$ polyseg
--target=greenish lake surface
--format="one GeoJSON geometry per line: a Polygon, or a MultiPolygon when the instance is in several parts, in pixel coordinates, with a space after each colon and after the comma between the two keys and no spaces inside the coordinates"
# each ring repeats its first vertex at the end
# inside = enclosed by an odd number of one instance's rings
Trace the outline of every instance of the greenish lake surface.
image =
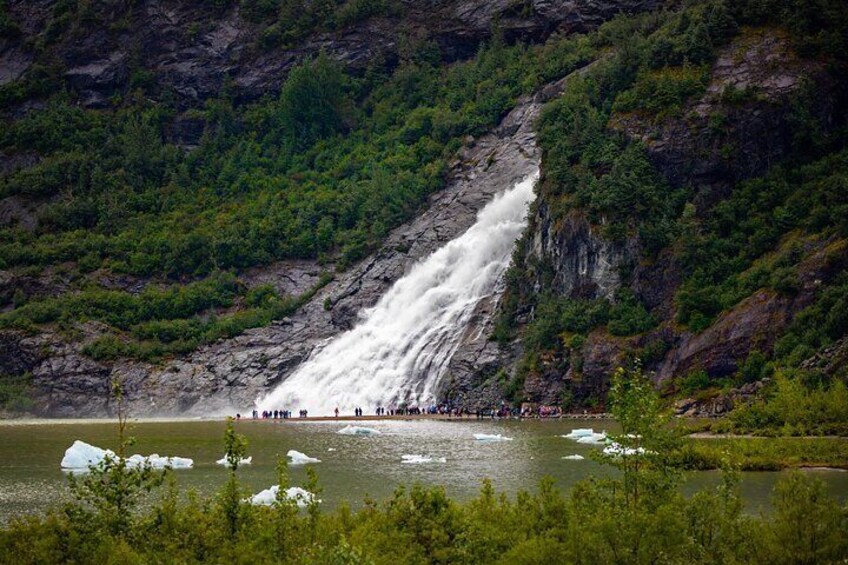
{"type": "MultiPolygon", "coordinates": [[[[322,460],[315,465],[323,490],[324,508],[332,508],[345,501],[358,508],[366,498],[381,500],[389,497],[398,486],[419,483],[444,486],[450,495],[464,500],[477,494],[483,477],[491,479],[496,489],[512,494],[522,489],[533,490],[544,475],[552,476],[562,490],[591,475],[600,476],[613,472],[589,459],[575,461],[562,458],[574,454],[586,456],[595,448],[560,437],[575,428],[615,431],[615,423],[608,421],[561,420],[507,421],[382,420],[358,423],[382,431],[380,436],[349,436],[336,433],[350,422],[244,421],[236,423],[237,431],[247,437],[254,464],[240,468],[239,476],[247,491],[253,494],[275,484],[275,458],[293,449],[322,460]],[[402,455],[420,455],[447,458],[445,463],[402,464],[402,455]],[[474,439],[474,433],[499,434],[514,438],[510,441],[483,443],[474,439]]],[[[77,439],[100,447],[115,449],[117,442],[115,422],[6,422],[0,422],[0,521],[27,514],[43,512],[69,498],[66,478],[59,465],[66,449],[77,439]]],[[[219,420],[181,420],[133,422],[131,434],[138,441],[129,452],[193,458],[195,468],[174,471],[179,487],[206,495],[214,493],[226,480],[227,470],[215,462],[223,456],[222,438],[226,423],[219,420]]],[[[750,513],[768,509],[770,492],[781,473],[743,473],[741,487],[750,513]]],[[[848,498],[848,473],[836,471],[808,471],[822,478],[841,500],[848,498]]],[[[687,493],[719,484],[718,472],[688,473],[683,489],[687,493]]],[[[305,479],[304,467],[290,467],[290,481],[295,486],[305,479]]]]}

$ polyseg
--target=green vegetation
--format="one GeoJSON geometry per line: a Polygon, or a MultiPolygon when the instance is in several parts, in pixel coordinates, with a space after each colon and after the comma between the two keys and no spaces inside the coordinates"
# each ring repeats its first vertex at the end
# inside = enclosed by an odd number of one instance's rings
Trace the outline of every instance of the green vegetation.
{"type": "MultiPolygon", "coordinates": [[[[570,365],[579,371],[580,365],[579,351],[589,331],[604,324],[609,333],[615,336],[627,336],[644,332],[654,327],[657,322],[626,288],[618,293],[614,304],[604,299],[592,300],[575,300],[549,295],[540,297],[536,306],[533,321],[527,326],[524,336],[524,344],[529,352],[519,364],[517,378],[510,383],[511,391],[507,396],[516,401],[521,401],[521,385],[528,374],[540,370],[540,353],[565,355],[564,365],[557,368],[564,372],[570,365]]],[[[503,333],[507,338],[511,334],[503,333]]]]}
{"type": "Polygon", "coordinates": [[[6,0],[0,0],[0,34],[4,37],[13,37],[21,32],[18,26],[9,15],[6,6],[6,0]]]}
{"type": "MultiPolygon", "coordinates": [[[[776,367],[797,367],[801,362],[848,334],[845,273],[848,176],[843,125],[824,135],[816,118],[812,84],[800,89],[788,106],[787,118],[792,127],[790,154],[762,177],[735,184],[726,196],[704,204],[689,185],[670,186],[652,165],[641,142],[619,132],[634,123],[656,127],[669,123],[684,127],[694,125],[684,106],[705,91],[716,50],[741,34],[740,41],[764,26],[788,38],[797,56],[818,58],[839,69],[848,61],[848,9],[844,3],[824,0],[806,4],[769,0],[761,2],[700,1],[676,12],[617,19],[602,27],[594,38],[600,48],[612,47],[588,72],[568,82],[564,95],[547,106],[539,122],[539,139],[544,152],[545,173],[540,188],[548,218],[556,230],[568,230],[571,223],[588,219],[593,230],[614,242],[637,241],[644,255],[636,260],[647,266],[661,258],[683,272],[672,319],[659,319],[631,291],[619,291],[612,300],[571,299],[553,294],[554,268],[535,257],[523,257],[529,243],[521,242],[510,271],[494,338],[504,345],[516,337],[517,317],[532,311],[531,321],[524,330],[526,348],[514,389],[531,373],[565,372],[570,366],[578,377],[582,366],[581,351],[587,335],[598,328],[613,336],[641,335],[661,324],[701,333],[723,313],[758,291],[786,300],[799,295],[803,273],[821,273],[814,301],[797,316],[773,349],[763,346],[722,382],[702,371],[683,375],[672,389],[688,393],[751,382],[770,375],[776,367]]],[[[628,353],[656,364],[669,346],[656,337],[628,353]]],[[[758,99],[755,92],[727,91],[719,104],[725,111],[758,99]]],[[[716,136],[723,135],[726,116],[720,112],[707,121],[716,136]]],[[[631,283],[632,264],[621,269],[620,276],[625,288],[631,283]]],[[[815,375],[799,377],[806,383],[824,376],[814,371],[815,375]]]]}
{"type": "Polygon", "coordinates": [[[819,467],[848,468],[848,441],[844,438],[718,438],[688,439],[683,448],[676,456],[674,463],[685,469],[704,470],[719,469],[729,461],[735,467],[743,471],[773,471],[801,467],[819,467]]]}
{"type": "Polygon", "coordinates": [[[29,395],[28,390],[31,375],[25,373],[17,376],[0,375],[0,411],[6,411],[19,413],[28,411],[32,405],[32,400],[29,395]]]}
{"type": "Polygon", "coordinates": [[[428,194],[441,187],[446,161],[459,146],[462,135],[483,133],[509,109],[517,95],[586,62],[593,52],[585,40],[577,39],[531,50],[497,45],[482,50],[474,60],[442,69],[431,63],[407,60],[390,77],[374,72],[362,80],[350,77],[324,55],[291,71],[279,97],[237,109],[226,99],[209,101],[204,111],[190,113],[208,124],[199,148],[186,154],[163,139],[164,124],[175,114],[166,104],[128,98],[123,107],[111,112],[81,111],[60,95],[45,109],[13,123],[2,135],[0,148],[36,150],[45,158],[37,165],[3,179],[0,194],[57,199],[39,212],[40,230],[6,229],[0,236],[0,261],[6,267],[85,261],[87,271],[102,266],[118,272],[175,277],[202,276],[219,269],[240,269],[284,258],[317,258],[340,252],[344,261],[358,260],[390,230],[418,210],[428,194]],[[555,65],[545,59],[553,50],[561,57],[555,65]]]}
{"type": "Polygon", "coordinates": [[[252,0],[241,0],[242,10],[247,19],[270,24],[262,31],[260,43],[264,48],[281,47],[292,47],[309,35],[318,31],[328,31],[345,28],[359,21],[363,21],[375,16],[401,14],[404,9],[403,4],[396,0],[322,0],[309,2],[304,0],[263,0],[256,2],[252,0]]]}
{"type": "MultiPolygon", "coordinates": [[[[791,473],[775,487],[772,514],[756,517],[743,515],[736,472],[726,466],[720,486],[686,498],[678,491],[680,475],[672,463],[680,444],[669,427],[657,394],[638,370],[620,371],[613,378],[612,408],[624,429],[615,439],[631,449],[645,449],[617,457],[598,456],[620,470],[613,478],[585,480],[563,495],[545,478],[535,493],[521,492],[513,499],[497,494],[487,480],[477,498],[461,504],[447,497],[443,488],[400,487],[388,501],[370,501],[356,513],[344,505],[332,512],[322,512],[316,498],[300,513],[292,500],[280,495],[271,507],[251,507],[238,479],[238,461],[246,452],[246,444],[228,421],[224,439],[231,476],[216,499],[181,498],[173,483],[143,510],[138,503],[147,493],[157,491],[168,476],[143,467],[130,468],[119,458],[109,459],[72,483],[75,501],[45,516],[16,521],[0,529],[0,563],[202,562],[349,563],[645,563],[660,560],[671,563],[836,563],[848,556],[848,540],[844,537],[848,510],[828,496],[821,481],[791,473]]],[[[314,472],[303,486],[310,492],[320,492],[314,472]]],[[[285,463],[279,466],[279,485],[288,487],[285,463]]],[[[121,446],[128,443],[120,426],[121,446]]]]}
{"type": "Polygon", "coordinates": [[[680,111],[680,106],[691,96],[702,93],[708,84],[710,66],[692,67],[688,65],[680,67],[666,67],[639,75],[633,87],[617,96],[613,105],[613,112],[628,112],[641,111],[654,115],[659,119],[680,111]]]}
{"type": "Polygon", "coordinates": [[[151,361],[156,361],[167,355],[187,353],[202,345],[222,339],[235,337],[247,329],[266,326],[271,322],[289,315],[309,300],[331,278],[327,274],[317,286],[295,298],[277,296],[273,288],[266,286],[255,287],[248,292],[244,299],[245,308],[230,314],[218,316],[213,313],[204,318],[198,316],[180,319],[153,320],[130,326],[130,339],[109,335],[98,338],[84,348],[83,352],[98,360],[113,359],[120,357],[130,357],[151,361]],[[260,302],[253,301],[258,294],[262,297],[260,302]]]}
{"type": "MultiPolygon", "coordinates": [[[[845,300],[848,295],[848,273],[841,272],[831,284],[821,292],[816,302],[798,314],[785,334],[775,346],[775,355],[791,366],[796,366],[819,350],[832,344],[848,332],[848,305],[845,300]]],[[[841,262],[846,260],[846,242],[842,241],[829,247],[828,252],[836,251],[836,258],[841,262]]]]}
{"type": "Polygon", "coordinates": [[[174,285],[164,289],[149,286],[137,295],[122,291],[105,290],[97,287],[83,290],[77,293],[21,304],[15,310],[0,316],[0,328],[31,330],[38,324],[57,324],[62,330],[73,331],[72,322],[95,320],[108,324],[112,331],[87,344],[83,351],[95,359],[104,360],[126,357],[156,361],[167,355],[190,352],[200,345],[235,336],[247,329],[267,325],[272,321],[289,315],[314,296],[315,292],[331,280],[329,273],[323,274],[315,287],[297,297],[279,297],[273,287],[266,285],[247,289],[231,273],[218,273],[208,278],[182,286],[174,285]],[[241,307],[232,312],[237,304],[241,307]]]}
{"type": "Polygon", "coordinates": [[[774,381],[766,391],[764,396],[751,403],[738,406],[726,420],[713,425],[712,429],[716,431],[731,431],[735,433],[748,433],[773,436],[833,435],[848,436],[848,387],[840,378],[822,382],[816,379],[811,382],[805,382],[804,376],[810,378],[810,374],[798,373],[790,376],[784,371],[777,371],[774,381]]]}
{"type": "MultiPolygon", "coordinates": [[[[0,178],[0,196],[15,196],[38,204],[36,231],[14,226],[0,230],[0,268],[29,273],[55,269],[72,272],[76,286],[68,294],[53,298],[18,296],[15,310],[0,316],[0,326],[32,329],[37,325],[58,323],[69,329],[73,323],[91,318],[107,322],[115,331],[86,347],[87,353],[102,359],[125,355],[155,360],[268,322],[300,305],[305,297],[279,298],[262,305],[244,305],[250,292],[229,279],[244,269],[291,257],[333,261],[339,269],[361,259],[381,242],[389,230],[416,214],[432,192],[442,187],[447,164],[466,136],[483,134],[511,108],[517,96],[584,65],[595,56],[596,48],[584,37],[556,38],[541,46],[505,46],[497,36],[470,61],[442,67],[435,45],[410,43],[399,66],[391,74],[377,65],[362,77],[351,77],[323,54],[292,69],[278,96],[237,107],[226,94],[180,116],[164,94],[137,90],[115,100],[115,108],[103,111],[82,111],[65,92],[54,94],[43,111],[32,112],[8,125],[0,136],[0,148],[11,153],[35,150],[41,158],[37,164],[0,178]],[[102,270],[153,279],[153,287],[139,296],[98,288],[96,275],[102,270]],[[176,117],[206,124],[199,146],[187,152],[168,140],[167,127],[176,117]],[[214,288],[206,304],[187,303],[176,312],[158,301],[148,305],[157,283],[176,286],[164,292],[183,295],[214,288]]],[[[356,1],[340,5],[340,9],[358,10],[356,1]]]]}
{"type": "MultiPolygon", "coordinates": [[[[845,243],[834,239],[848,237],[848,225],[845,221],[848,205],[845,188],[848,184],[848,152],[841,151],[804,167],[778,167],[766,177],[742,183],[736,187],[730,197],[716,205],[707,218],[699,221],[691,217],[684,219],[680,259],[688,275],[678,295],[678,320],[696,331],[707,327],[721,311],[734,305],[757,289],[766,287],[790,296],[798,291],[797,271],[812,246],[826,244],[820,267],[834,271],[843,270],[848,264],[845,243]]],[[[848,326],[841,320],[848,315],[848,310],[838,298],[844,295],[841,275],[822,293],[821,304],[809,308],[777,351],[779,356],[792,356],[798,361],[844,334],[848,326]],[[804,336],[805,328],[816,328],[813,335],[804,336]],[[793,356],[795,345],[807,345],[793,356]]]]}

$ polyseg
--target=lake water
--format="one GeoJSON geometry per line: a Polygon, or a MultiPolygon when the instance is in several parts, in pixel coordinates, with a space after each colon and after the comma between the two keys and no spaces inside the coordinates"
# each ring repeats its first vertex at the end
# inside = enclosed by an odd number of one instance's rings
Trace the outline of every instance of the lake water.
{"type": "MultiPolygon", "coordinates": [[[[588,459],[580,461],[562,460],[563,455],[579,454],[587,457],[593,447],[559,437],[575,428],[592,427],[614,431],[614,422],[593,420],[505,421],[382,420],[358,423],[382,431],[381,436],[348,436],[335,433],[350,422],[307,422],[289,421],[243,421],[236,423],[237,431],[247,436],[253,463],[238,470],[243,484],[254,493],[275,484],[275,457],[293,449],[323,460],[315,465],[323,490],[324,508],[331,508],[346,500],[355,508],[367,497],[379,500],[389,497],[397,486],[418,482],[444,486],[450,495],[463,499],[475,496],[484,477],[491,479],[496,489],[512,494],[522,489],[534,489],[541,477],[550,475],[563,490],[585,477],[610,473],[608,469],[588,459]],[[447,458],[445,463],[401,464],[402,455],[413,454],[447,458]],[[499,434],[515,438],[511,441],[487,443],[474,440],[474,433],[499,434]]],[[[0,520],[45,510],[68,498],[65,474],[58,468],[65,451],[77,439],[105,448],[115,449],[117,443],[115,422],[0,422],[0,520]]],[[[222,438],[226,423],[220,421],[135,422],[130,433],[138,440],[129,452],[194,458],[194,469],[174,471],[179,487],[208,495],[222,487],[228,471],[214,462],[223,456],[222,438]]],[[[741,486],[749,512],[767,508],[771,490],[780,473],[744,473],[741,486]]],[[[815,472],[842,501],[848,497],[848,473],[832,471],[815,472]]],[[[717,484],[720,476],[715,472],[688,473],[685,492],[717,484]]],[[[304,467],[290,467],[290,483],[298,485],[305,479],[304,467]]]]}

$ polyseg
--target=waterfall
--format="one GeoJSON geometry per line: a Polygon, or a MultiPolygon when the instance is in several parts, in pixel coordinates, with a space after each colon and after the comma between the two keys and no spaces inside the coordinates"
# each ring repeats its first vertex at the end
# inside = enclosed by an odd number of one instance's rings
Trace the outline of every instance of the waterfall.
{"type": "Polygon", "coordinates": [[[259,409],[307,409],[311,415],[330,415],[336,406],[345,414],[359,406],[370,412],[376,407],[404,403],[421,406],[434,402],[437,387],[478,303],[494,292],[510,260],[512,250],[526,223],[527,208],[533,197],[533,189],[539,174],[538,170],[502,194],[497,196],[478,213],[476,223],[465,232],[413,266],[411,270],[391,287],[375,306],[360,313],[360,321],[354,328],[330,339],[318,349],[272,392],[257,401],[259,409]]]}

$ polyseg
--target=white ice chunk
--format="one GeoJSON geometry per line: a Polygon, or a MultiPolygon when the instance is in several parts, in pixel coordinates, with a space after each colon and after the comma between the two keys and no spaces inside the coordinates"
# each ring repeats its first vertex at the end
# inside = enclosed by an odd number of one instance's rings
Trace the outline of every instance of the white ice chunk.
{"type": "Polygon", "coordinates": [[[603,444],[607,441],[606,431],[596,432],[591,428],[587,428],[585,429],[575,429],[567,434],[560,436],[564,438],[574,440],[578,443],[583,444],[598,445],[603,444]]]}
{"type": "MultiPolygon", "coordinates": [[[[314,500],[314,494],[299,487],[291,487],[285,490],[285,494],[287,499],[295,501],[298,507],[306,507],[314,500]]],[[[279,485],[273,485],[273,486],[258,493],[247,500],[254,505],[264,505],[269,506],[274,504],[279,490],[279,485]]],[[[316,501],[320,503],[321,499],[316,501]]]]}
{"type": "Polygon", "coordinates": [[[589,436],[584,436],[577,439],[576,442],[580,444],[599,445],[605,444],[607,440],[607,436],[605,432],[598,433],[594,433],[589,436]]]}
{"type": "Polygon", "coordinates": [[[173,469],[187,469],[193,467],[193,460],[189,458],[175,457],[162,457],[157,454],[153,454],[146,456],[137,454],[130,456],[127,460],[128,467],[140,467],[147,464],[156,469],[162,469],[169,466],[173,469]]]}
{"type": "Polygon", "coordinates": [[[572,460],[577,461],[586,459],[584,457],[578,454],[573,454],[566,456],[562,457],[562,459],[567,460],[572,460]]]}
{"type": "Polygon", "coordinates": [[[289,450],[286,456],[290,458],[289,465],[300,465],[314,463],[320,463],[321,461],[316,458],[310,457],[301,452],[294,450],[289,450]]]}
{"type": "Polygon", "coordinates": [[[414,454],[412,455],[401,455],[402,463],[409,464],[443,463],[446,463],[446,458],[442,457],[441,458],[414,454]]]}
{"type": "Polygon", "coordinates": [[[113,451],[102,449],[79,440],[76,440],[66,451],[61,463],[62,469],[86,469],[92,465],[97,465],[107,457],[113,458],[117,456],[113,451]]]}
{"type": "Polygon", "coordinates": [[[643,455],[648,452],[642,447],[631,448],[623,446],[615,442],[614,442],[603,449],[603,454],[615,457],[638,455],[643,455]]]}
{"type": "Polygon", "coordinates": [[[514,438],[504,436],[500,434],[478,434],[474,434],[474,438],[479,441],[491,442],[508,441],[512,441],[514,438]]]}
{"type": "Polygon", "coordinates": [[[335,452],[336,450],[336,448],[330,447],[326,450],[329,452],[335,452]]]}
{"type": "Polygon", "coordinates": [[[560,436],[569,439],[576,439],[582,437],[591,436],[595,433],[592,428],[582,429],[577,428],[572,430],[567,434],[560,436]]]}
{"type": "MultiPolygon", "coordinates": [[[[73,471],[87,470],[90,466],[100,464],[106,457],[117,458],[116,454],[110,450],[105,450],[78,440],[76,440],[66,451],[61,463],[62,469],[73,471]]],[[[174,457],[162,457],[157,454],[146,456],[135,454],[126,459],[128,467],[138,467],[147,463],[158,469],[169,467],[176,469],[193,467],[193,460],[188,458],[174,457]]]]}
{"type": "Polygon", "coordinates": [[[359,426],[348,425],[336,433],[346,435],[380,435],[381,433],[379,430],[371,428],[359,426]]]}
{"type": "MultiPolygon", "coordinates": [[[[248,465],[252,464],[252,455],[250,457],[239,459],[238,464],[241,465],[248,465]]],[[[219,459],[216,463],[223,466],[230,466],[226,456],[222,457],[224,458],[219,459]]]]}

